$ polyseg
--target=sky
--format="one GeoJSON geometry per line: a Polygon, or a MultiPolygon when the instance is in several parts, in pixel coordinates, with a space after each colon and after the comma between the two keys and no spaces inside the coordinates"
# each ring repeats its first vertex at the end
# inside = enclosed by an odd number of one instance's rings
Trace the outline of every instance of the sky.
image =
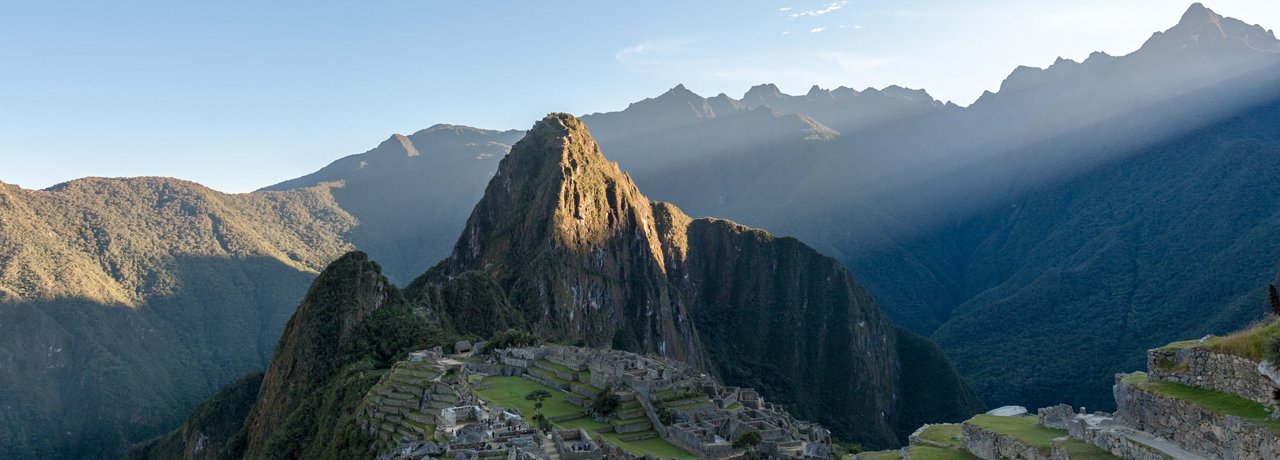
{"type": "MultiPolygon", "coordinates": [[[[1191,2],[1166,0],[980,1],[682,1],[608,2],[595,0],[527,2],[365,1],[74,2],[17,0],[0,3],[0,181],[37,189],[84,176],[168,176],[195,181],[224,192],[245,192],[315,171],[338,158],[368,150],[394,133],[411,133],[441,122],[495,129],[525,129],[548,112],[592,113],[617,110],[681,84],[706,97],[723,92],[738,98],[756,83],[776,83],[785,93],[802,94],[812,86],[866,88],[893,85],[926,89],[936,98],[967,105],[1020,65],[1045,67],[1059,57],[1081,60],[1095,50],[1119,56],[1136,50],[1152,33],[1173,26],[1191,2]]],[[[1272,29],[1280,26],[1280,3],[1273,0],[1211,0],[1204,4],[1218,13],[1272,29]]]]}

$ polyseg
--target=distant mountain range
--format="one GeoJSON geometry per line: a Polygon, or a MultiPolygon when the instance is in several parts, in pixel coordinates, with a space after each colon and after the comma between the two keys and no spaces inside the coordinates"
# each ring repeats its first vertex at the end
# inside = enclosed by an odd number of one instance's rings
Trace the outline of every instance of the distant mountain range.
{"type": "Polygon", "coordinates": [[[546,340],[608,347],[677,359],[722,376],[733,385],[756,385],[800,414],[822,420],[843,436],[873,446],[895,446],[923,421],[960,420],[982,407],[935,344],[894,327],[841,265],[790,238],[779,238],[723,220],[689,218],[672,204],[648,201],[616,163],[608,162],[580,119],[555,113],[538,122],[502,161],[460,235],[451,255],[399,292],[364,253],[349,253],[322,273],[287,326],[255,400],[215,398],[225,408],[250,405],[241,429],[223,430],[221,418],[194,417],[180,429],[133,452],[137,458],[272,458],[369,457],[367,436],[347,416],[374,382],[353,368],[375,375],[415,346],[449,345],[457,337],[492,337],[509,330],[526,331],[546,340]],[[224,432],[224,436],[200,438],[199,433],[224,432]]]}
{"type": "MultiPolygon", "coordinates": [[[[936,339],[988,405],[1068,403],[1106,409],[1111,402],[1105,375],[1137,367],[1137,351],[1181,337],[1232,330],[1262,315],[1263,286],[1275,277],[1277,222],[1277,112],[1280,108],[1280,43],[1270,31],[1213,13],[1196,3],[1172,29],[1154,34],[1141,49],[1124,57],[1095,53],[1081,63],[1062,59],[1046,69],[1019,67],[1000,86],[967,108],[938,102],[921,90],[836,88],[789,97],[770,84],[754,87],[741,98],[699,96],[681,86],[618,111],[581,117],[602,148],[652,199],[674,203],[691,216],[718,216],[799,239],[845,264],[895,324],[936,339]]],[[[38,192],[0,186],[0,331],[0,384],[0,457],[115,457],[125,446],[175,426],[187,409],[219,386],[260,367],[308,283],[325,262],[354,247],[366,251],[392,281],[404,285],[449,255],[501,160],[525,133],[438,125],[408,136],[394,136],[368,152],[344,158],[310,175],[244,195],[223,195],[187,182],[160,179],[88,179],[38,192]]]]}

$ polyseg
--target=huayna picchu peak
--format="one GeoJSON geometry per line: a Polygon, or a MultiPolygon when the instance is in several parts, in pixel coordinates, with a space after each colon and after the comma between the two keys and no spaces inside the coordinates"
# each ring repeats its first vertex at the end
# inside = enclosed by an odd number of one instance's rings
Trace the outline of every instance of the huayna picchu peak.
{"type": "MultiPolygon", "coordinates": [[[[708,384],[685,383],[679,400],[722,397],[746,387],[788,415],[769,423],[806,419],[831,429],[833,437],[873,446],[896,446],[920,423],[961,420],[981,407],[944,355],[929,341],[894,327],[840,264],[792,238],[781,238],[725,220],[688,217],[672,204],[649,201],[617,164],[607,160],[581,121],[570,115],[552,114],[535,124],[501,162],[449,257],[412,282],[401,294],[362,253],[337,260],[319,276],[286,329],[243,430],[234,438],[203,444],[251,458],[306,456],[430,439],[425,429],[392,431],[394,436],[354,425],[352,400],[374,389],[373,383],[409,351],[433,345],[461,352],[480,342],[473,356],[459,358],[470,374],[493,374],[491,349],[519,343],[521,337],[630,353],[688,367],[690,376],[702,375],[708,384]],[[336,436],[343,440],[328,448],[287,439],[291,430],[305,436],[336,436]]],[[[678,423],[697,433],[703,416],[679,409],[674,417],[656,414],[649,394],[643,394],[645,411],[630,411],[663,438],[678,423]]],[[[539,382],[571,388],[573,381],[600,386],[609,381],[580,376],[542,376],[539,382]]],[[[134,453],[154,458],[167,445],[193,445],[175,440],[181,432],[134,453]]],[[[624,440],[613,445],[633,455],[644,455],[624,440]]],[[[404,390],[383,376],[378,388],[404,390]]],[[[578,416],[551,420],[564,429],[578,416]]],[[[392,370],[421,378],[427,370],[392,370]]],[[[583,415],[590,403],[569,411],[583,415]]]]}

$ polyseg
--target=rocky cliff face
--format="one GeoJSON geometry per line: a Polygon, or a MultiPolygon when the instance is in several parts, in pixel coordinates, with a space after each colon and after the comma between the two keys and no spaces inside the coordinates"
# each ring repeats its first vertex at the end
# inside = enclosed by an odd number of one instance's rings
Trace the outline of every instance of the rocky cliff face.
{"type": "MultiPolygon", "coordinates": [[[[504,322],[493,327],[526,326],[548,338],[583,341],[594,346],[607,345],[638,352],[657,352],[702,366],[704,357],[684,305],[665,280],[662,248],[650,203],[616,164],[606,160],[580,120],[568,115],[551,116],[534,126],[503,161],[471,216],[451,256],[411,285],[408,292],[428,307],[458,321],[468,321],[467,316],[485,313],[490,306],[449,295],[461,284],[492,283],[501,293],[504,322]],[[480,272],[486,276],[466,276],[480,272]]],[[[469,331],[486,335],[497,331],[491,326],[469,331]]]]}
{"type": "Polygon", "coordinates": [[[820,420],[843,435],[873,445],[894,445],[898,409],[916,401],[905,401],[898,386],[924,366],[952,376],[948,381],[960,388],[939,389],[952,397],[933,401],[942,418],[960,417],[979,406],[940,353],[919,353],[924,359],[906,364],[899,360],[898,334],[867,294],[835,260],[825,257],[793,238],[780,238],[723,220],[690,218],[673,205],[648,201],[616,164],[607,161],[579,119],[559,113],[540,121],[503,161],[450,256],[410,286],[408,296],[461,331],[485,335],[506,327],[527,327],[549,338],[671,356],[721,375],[728,384],[758,387],[771,399],[791,405],[799,415],[820,420]]]}

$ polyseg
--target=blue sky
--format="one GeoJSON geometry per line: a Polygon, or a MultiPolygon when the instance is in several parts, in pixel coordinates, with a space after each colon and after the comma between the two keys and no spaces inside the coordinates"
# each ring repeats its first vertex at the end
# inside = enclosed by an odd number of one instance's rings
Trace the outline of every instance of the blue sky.
{"type": "MultiPolygon", "coordinates": [[[[160,175],[193,180],[222,191],[243,192],[310,172],[342,156],[365,151],[395,132],[408,133],[439,123],[522,130],[548,111],[586,113],[624,109],[627,103],[658,94],[679,83],[707,96],[723,92],[738,97],[753,84],[772,82],[794,95],[812,86],[882,87],[893,84],[926,89],[937,98],[967,105],[985,90],[994,90],[1015,65],[1046,66],[1059,56],[1080,60],[1096,49],[1120,55],[1135,50],[1151,33],[1172,26],[1191,2],[1164,0],[1041,2],[868,1],[548,2],[449,2],[421,0],[394,2],[107,2],[9,1],[0,6],[0,181],[38,189],[77,177],[160,175]]],[[[1271,28],[1280,27],[1280,2],[1265,0],[1206,1],[1214,11],[1271,28]]]]}

